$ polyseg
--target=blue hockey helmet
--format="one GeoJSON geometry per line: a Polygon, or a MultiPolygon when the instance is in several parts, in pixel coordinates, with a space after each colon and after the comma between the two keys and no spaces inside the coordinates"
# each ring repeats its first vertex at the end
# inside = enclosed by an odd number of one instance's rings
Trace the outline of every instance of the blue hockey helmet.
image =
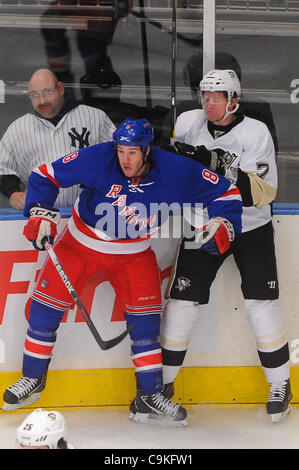
{"type": "Polygon", "coordinates": [[[150,123],[145,119],[136,119],[128,118],[120,124],[115,131],[113,135],[113,138],[115,145],[140,146],[143,152],[145,153],[150,145],[151,145],[154,137],[154,132],[152,127],[150,123]]]}

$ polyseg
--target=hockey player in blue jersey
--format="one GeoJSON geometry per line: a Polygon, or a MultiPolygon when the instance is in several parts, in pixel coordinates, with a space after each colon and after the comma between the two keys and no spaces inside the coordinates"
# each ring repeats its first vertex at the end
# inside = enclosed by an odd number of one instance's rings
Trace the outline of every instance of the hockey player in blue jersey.
{"type": "MultiPolygon", "coordinates": [[[[132,417],[135,421],[148,422],[163,420],[171,425],[185,425],[187,412],[183,407],[164,397],[162,393],[162,357],[159,339],[162,304],[160,275],[155,255],[150,246],[150,237],[167,219],[169,211],[160,211],[162,203],[168,207],[200,204],[207,209],[209,218],[196,235],[199,248],[216,254],[225,252],[241,229],[242,204],[239,190],[227,180],[205,167],[190,159],[164,151],[152,146],[153,130],[149,122],[143,119],[127,119],[115,130],[113,142],[98,144],[63,157],[50,164],[44,164],[33,171],[30,177],[24,213],[29,218],[23,233],[36,249],[44,250],[43,241],[47,237],[53,244],[60,216],[58,210],[53,207],[59,191],[76,184],[82,184],[82,192],[75,204],[68,225],[55,241],[54,249],[75,289],[80,293],[87,279],[97,271],[105,272],[121,303],[127,324],[130,329],[132,362],[135,368],[138,393],[131,407],[132,417]]],[[[32,294],[29,323],[23,357],[23,376],[4,392],[4,410],[16,409],[38,400],[41,392],[45,387],[47,370],[56,338],[56,331],[66,310],[72,307],[73,300],[48,257],[32,294]]]]}

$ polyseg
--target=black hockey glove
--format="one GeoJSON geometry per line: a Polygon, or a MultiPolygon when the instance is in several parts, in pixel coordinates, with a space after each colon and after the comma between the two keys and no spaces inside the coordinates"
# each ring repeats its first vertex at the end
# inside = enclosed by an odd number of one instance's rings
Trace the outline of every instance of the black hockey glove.
{"type": "Polygon", "coordinates": [[[210,151],[203,145],[195,147],[189,144],[183,143],[177,141],[172,145],[168,146],[168,149],[164,149],[190,158],[216,171],[218,164],[218,160],[220,162],[221,157],[225,154],[225,151],[221,149],[214,149],[210,151]]]}
{"type": "Polygon", "coordinates": [[[207,150],[205,146],[199,146],[195,147],[191,145],[183,143],[176,141],[173,145],[169,145],[162,148],[165,150],[174,153],[189,157],[205,166],[210,167],[211,163],[212,156],[211,151],[207,150]]]}
{"type": "Polygon", "coordinates": [[[235,155],[223,150],[218,148],[209,150],[203,145],[194,147],[194,146],[176,141],[173,146],[168,146],[168,149],[164,149],[178,154],[189,157],[205,166],[207,166],[221,175],[229,179],[231,182],[236,183],[238,175],[238,168],[232,168],[231,166],[236,157],[235,155]]]}

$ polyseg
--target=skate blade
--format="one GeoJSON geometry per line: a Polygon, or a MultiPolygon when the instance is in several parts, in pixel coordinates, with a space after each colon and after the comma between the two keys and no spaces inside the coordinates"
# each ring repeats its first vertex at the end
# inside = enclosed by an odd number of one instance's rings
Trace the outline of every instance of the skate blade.
{"type": "Polygon", "coordinates": [[[151,414],[139,413],[131,413],[129,417],[129,419],[133,420],[138,423],[151,424],[156,424],[175,427],[181,427],[189,425],[187,419],[182,420],[178,421],[170,419],[162,415],[151,414]]]}
{"type": "Polygon", "coordinates": [[[289,415],[290,411],[290,407],[288,407],[288,409],[281,413],[278,413],[270,415],[271,417],[271,422],[274,423],[280,422],[283,418],[289,415]]]}
{"type": "Polygon", "coordinates": [[[15,404],[11,404],[4,402],[4,404],[2,408],[3,411],[12,411],[29,405],[39,400],[41,396],[41,393],[36,393],[34,394],[33,394],[29,397],[25,399],[20,401],[20,402],[15,404]]]}

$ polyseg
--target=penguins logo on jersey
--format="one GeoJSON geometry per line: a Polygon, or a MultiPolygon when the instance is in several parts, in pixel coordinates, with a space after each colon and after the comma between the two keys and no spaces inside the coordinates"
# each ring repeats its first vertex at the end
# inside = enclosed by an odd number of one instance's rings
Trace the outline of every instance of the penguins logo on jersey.
{"type": "Polygon", "coordinates": [[[177,280],[177,285],[175,286],[180,292],[186,289],[191,286],[191,282],[188,278],[184,277],[179,277],[177,280]]]}
{"type": "Polygon", "coordinates": [[[233,154],[231,154],[227,151],[228,152],[225,152],[223,156],[219,157],[221,164],[220,166],[223,168],[228,169],[232,166],[233,162],[237,159],[237,155],[233,154]]]}

